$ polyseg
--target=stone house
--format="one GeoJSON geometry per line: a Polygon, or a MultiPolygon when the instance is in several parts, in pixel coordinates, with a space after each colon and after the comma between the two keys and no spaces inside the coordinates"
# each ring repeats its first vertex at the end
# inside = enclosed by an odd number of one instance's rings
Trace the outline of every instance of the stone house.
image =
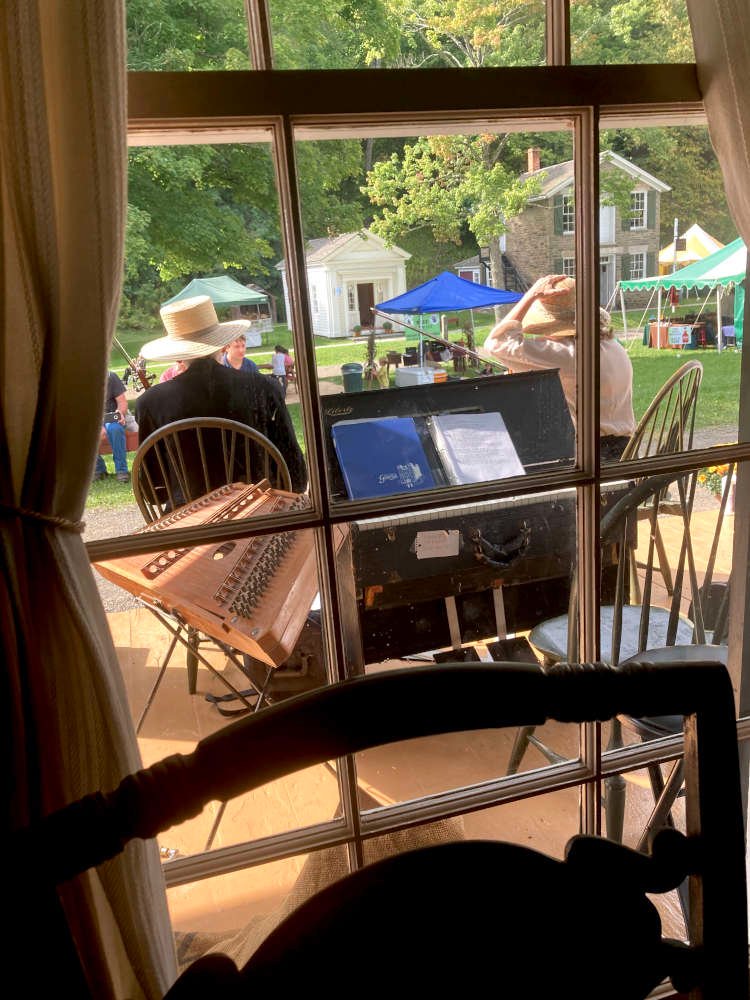
{"type": "MultiPolygon", "coordinates": [[[[523,212],[509,222],[505,240],[504,264],[507,270],[516,274],[524,288],[545,273],[563,273],[575,276],[574,160],[542,167],[539,148],[528,149],[528,169],[521,178],[539,176],[541,192],[532,198],[523,212]]],[[[630,212],[624,215],[617,206],[600,203],[599,228],[601,263],[601,304],[609,304],[618,280],[629,280],[656,274],[659,246],[660,196],[671,189],[667,184],[613,151],[603,151],[600,155],[603,176],[610,170],[617,170],[631,179],[630,212]]]]}
{"type": "MultiPolygon", "coordinates": [[[[311,314],[314,334],[331,338],[351,336],[355,324],[364,328],[373,326],[372,306],[406,292],[405,262],[411,257],[410,253],[394,245],[387,247],[382,239],[366,228],[358,232],[342,234],[333,238],[312,239],[306,243],[306,265],[311,314]]],[[[281,272],[288,325],[291,330],[291,311],[289,302],[285,262],[281,261],[275,266],[281,272]]]]}

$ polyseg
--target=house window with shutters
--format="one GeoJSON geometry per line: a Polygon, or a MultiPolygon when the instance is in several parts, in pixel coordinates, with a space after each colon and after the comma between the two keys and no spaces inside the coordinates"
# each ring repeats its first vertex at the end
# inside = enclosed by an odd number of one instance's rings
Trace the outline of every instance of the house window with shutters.
{"type": "Polygon", "coordinates": [[[637,280],[646,277],[646,258],[647,256],[645,252],[637,252],[630,255],[628,262],[628,267],[626,275],[628,280],[637,280]]]}
{"type": "Polygon", "coordinates": [[[575,204],[573,194],[562,195],[562,233],[565,235],[573,234],[575,231],[575,204]]]}
{"type": "Polygon", "coordinates": [[[647,206],[646,208],[647,197],[646,192],[631,192],[630,230],[638,230],[647,228],[647,206]]]}
{"type": "Polygon", "coordinates": [[[561,267],[561,273],[573,278],[575,278],[576,274],[575,257],[571,256],[562,258],[561,267]]]}

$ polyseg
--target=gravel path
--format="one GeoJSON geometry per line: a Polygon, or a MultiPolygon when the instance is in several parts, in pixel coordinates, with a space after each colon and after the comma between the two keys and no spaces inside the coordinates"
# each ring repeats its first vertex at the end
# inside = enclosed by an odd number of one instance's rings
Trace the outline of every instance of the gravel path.
{"type": "MultiPolygon", "coordinates": [[[[83,535],[84,541],[92,541],[102,538],[132,533],[145,523],[137,505],[133,503],[115,509],[109,508],[87,509],[84,514],[85,528],[83,535]]],[[[93,570],[104,607],[106,612],[126,611],[139,606],[134,597],[121,588],[104,579],[99,573],[93,570]]]]}

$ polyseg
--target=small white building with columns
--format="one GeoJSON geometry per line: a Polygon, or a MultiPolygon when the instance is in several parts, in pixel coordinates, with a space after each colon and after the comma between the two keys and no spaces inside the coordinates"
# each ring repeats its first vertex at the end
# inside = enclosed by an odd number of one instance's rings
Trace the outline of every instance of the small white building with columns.
{"type": "MultiPolygon", "coordinates": [[[[364,229],[357,232],[342,234],[336,237],[309,240],[306,246],[306,266],[313,330],[316,335],[333,338],[352,336],[355,325],[364,328],[381,325],[381,319],[375,324],[371,308],[378,303],[392,298],[407,291],[405,265],[411,254],[395,245],[388,247],[382,239],[369,230],[364,229]]],[[[281,261],[276,266],[281,273],[288,324],[291,329],[291,318],[285,262],[281,261]]]]}

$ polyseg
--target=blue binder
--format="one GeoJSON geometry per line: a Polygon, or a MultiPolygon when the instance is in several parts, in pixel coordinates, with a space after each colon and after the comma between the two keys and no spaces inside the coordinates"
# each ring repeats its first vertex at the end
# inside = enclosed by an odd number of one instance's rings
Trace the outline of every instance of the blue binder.
{"type": "Polygon", "coordinates": [[[434,488],[436,484],[414,421],[412,417],[385,417],[357,420],[339,421],[330,429],[349,499],[362,499],[434,488]]]}

